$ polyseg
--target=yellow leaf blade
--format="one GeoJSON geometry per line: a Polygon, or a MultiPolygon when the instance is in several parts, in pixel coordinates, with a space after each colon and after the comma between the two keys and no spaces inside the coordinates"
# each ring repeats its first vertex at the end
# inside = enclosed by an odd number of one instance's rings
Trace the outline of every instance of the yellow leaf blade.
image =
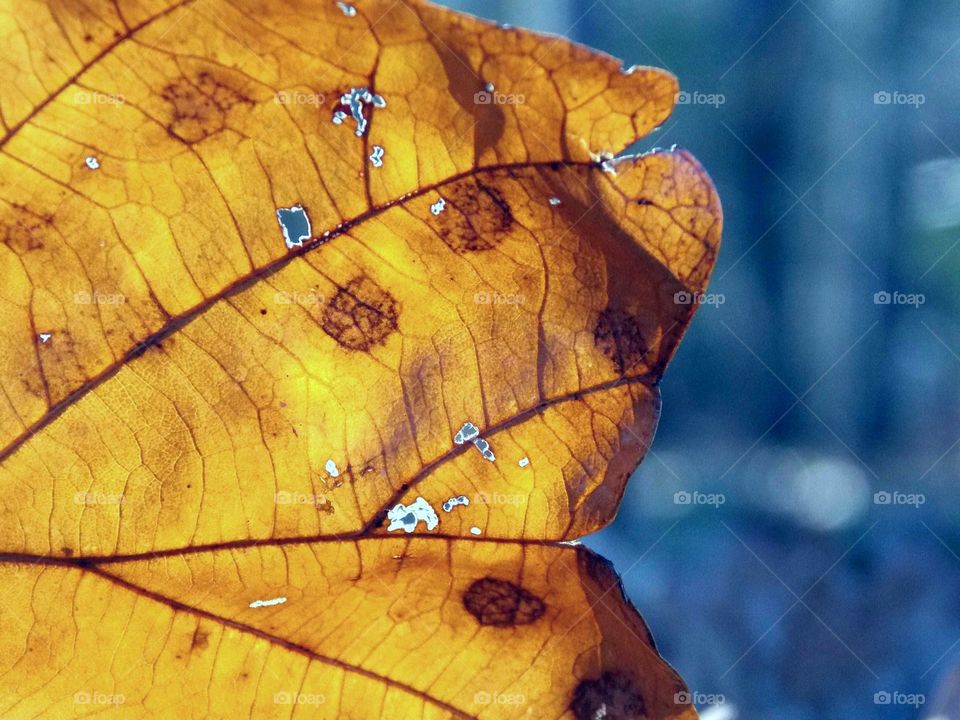
{"type": "Polygon", "coordinates": [[[296,544],[181,554],[84,566],[4,563],[3,633],[0,662],[7,687],[18,687],[18,698],[0,697],[3,717],[72,716],[86,705],[110,707],[126,715],[228,718],[241,716],[286,717],[300,703],[316,718],[359,718],[386,713],[396,717],[593,717],[604,700],[610,713],[670,719],[690,717],[681,680],[658,656],[643,621],[625,601],[615,575],[604,561],[583,547],[487,542],[389,539],[346,543],[296,544]],[[72,599],[63,612],[52,613],[35,603],[50,593],[72,599]],[[11,606],[27,610],[14,616],[11,606]]]}

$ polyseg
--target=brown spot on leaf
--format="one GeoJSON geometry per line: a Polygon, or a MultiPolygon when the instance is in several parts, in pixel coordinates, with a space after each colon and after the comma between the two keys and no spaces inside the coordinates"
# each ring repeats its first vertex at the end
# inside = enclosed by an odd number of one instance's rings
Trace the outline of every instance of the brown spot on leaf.
{"type": "Polygon", "coordinates": [[[373,346],[381,343],[398,328],[399,306],[393,296],[364,274],[351,281],[326,303],[322,311],[321,325],[323,330],[343,347],[352,350],[370,350],[373,346]]]}
{"type": "Polygon", "coordinates": [[[577,720],[594,720],[601,717],[607,720],[647,720],[646,707],[642,696],[634,684],[626,677],[618,673],[604,672],[598,679],[586,680],[579,683],[574,691],[570,708],[577,720]]]}
{"type": "Polygon", "coordinates": [[[191,651],[206,649],[209,643],[209,632],[202,629],[198,626],[195,630],[191,639],[191,651]]]}
{"type": "Polygon", "coordinates": [[[48,214],[40,215],[34,213],[23,205],[12,204],[12,218],[5,220],[4,225],[0,230],[0,240],[18,255],[23,255],[31,251],[42,249],[44,245],[41,239],[44,233],[53,226],[53,216],[48,214]]]}
{"type": "Polygon", "coordinates": [[[482,625],[501,627],[531,624],[544,614],[546,607],[542,599],[512,582],[490,577],[485,577],[473,582],[463,595],[463,601],[466,608],[482,625]]]}
{"type": "Polygon", "coordinates": [[[232,108],[241,103],[252,104],[251,99],[230,86],[221,77],[216,77],[210,72],[202,71],[193,80],[183,77],[167,85],[162,92],[162,97],[171,104],[171,119],[167,126],[170,133],[187,143],[196,143],[221,131],[226,127],[228,114],[232,108]]]}
{"type": "Polygon", "coordinates": [[[597,348],[614,363],[617,372],[621,374],[641,364],[648,349],[644,339],[639,321],[633,316],[619,309],[608,308],[600,313],[594,331],[594,338],[597,348]]]}
{"type": "Polygon", "coordinates": [[[496,247],[512,227],[514,220],[510,207],[499,190],[474,178],[460,180],[442,191],[446,204],[444,211],[439,216],[439,234],[444,243],[457,253],[486,250],[496,247]]]}

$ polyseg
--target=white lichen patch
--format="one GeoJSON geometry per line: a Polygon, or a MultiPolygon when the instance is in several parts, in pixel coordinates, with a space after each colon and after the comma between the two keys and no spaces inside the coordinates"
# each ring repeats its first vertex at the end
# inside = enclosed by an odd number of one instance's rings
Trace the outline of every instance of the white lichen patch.
{"type": "Polygon", "coordinates": [[[403,530],[408,533],[414,532],[419,522],[424,521],[427,531],[432,531],[439,524],[439,519],[433,507],[422,497],[418,496],[415,501],[408,506],[399,503],[387,512],[387,517],[390,521],[386,531],[403,530]]]}
{"type": "MultiPolygon", "coordinates": [[[[364,114],[365,105],[381,108],[386,107],[386,100],[381,96],[373,93],[365,87],[351,89],[342,95],[340,101],[342,105],[349,107],[351,115],[355,121],[357,126],[355,133],[357,137],[363,136],[367,128],[368,120],[364,114]]],[[[332,120],[335,124],[342,124],[348,116],[342,111],[338,110],[334,114],[332,120]]]]}
{"type": "Polygon", "coordinates": [[[376,168],[380,168],[383,164],[384,148],[378,145],[374,145],[372,152],[369,158],[372,164],[376,168]]]}
{"type": "Polygon", "coordinates": [[[494,462],[496,458],[490,447],[489,442],[482,438],[477,437],[473,442],[475,446],[488,461],[494,462]]]}
{"type": "Polygon", "coordinates": [[[464,495],[449,498],[442,506],[445,512],[450,512],[457,506],[469,506],[469,499],[464,495]]]}
{"type": "Polygon", "coordinates": [[[495,461],[495,457],[490,447],[489,442],[480,437],[479,430],[473,423],[467,422],[462,427],[457,433],[454,438],[455,445],[461,445],[467,442],[472,442],[485,458],[491,462],[495,461]]]}
{"type": "Polygon", "coordinates": [[[335,478],[339,476],[340,472],[335,461],[331,458],[326,461],[325,466],[326,471],[329,476],[335,478]]]}
{"type": "Polygon", "coordinates": [[[462,427],[457,433],[454,438],[454,443],[460,445],[473,440],[479,436],[479,429],[473,423],[467,422],[462,427]]]}
{"type": "Polygon", "coordinates": [[[302,205],[297,204],[287,208],[277,208],[276,214],[287,248],[291,249],[303,246],[304,241],[309,240],[311,233],[311,227],[308,215],[302,205]]]}
{"type": "Polygon", "coordinates": [[[599,163],[602,170],[607,173],[616,176],[616,160],[614,155],[608,151],[602,151],[598,153],[590,152],[590,156],[593,161],[599,163]]]}
{"type": "Polygon", "coordinates": [[[445,207],[446,202],[444,198],[440,197],[435,203],[431,205],[430,210],[433,215],[438,216],[442,213],[445,207]]]}
{"type": "Polygon", "coordinates": [[[92,156],[85,157],[85,163],[88,168],[92,170],[97,170],[100,166],[100,162],[96,157],[92,156]]]}
{"type": "Polygon", "coordinates": [[[528,457],[524,457],[520,459],[518,463],[519,467],[523,468],[529,466],[530,462],[528,457]]]}
{"type": "Polygon", "coordinates": [[[355,17],[357,13],[356,7],[350,4],[343,2],[337,1],[337,6],[346,17],[355,17]]]}
{"type": "Polygon", "coordinates": [[[252,608],[267,607],[282,604],[287,601],[287,597],[280,597],[276,598],[263,600],[256,600],[250,603],[248,607],[252,608]]]}

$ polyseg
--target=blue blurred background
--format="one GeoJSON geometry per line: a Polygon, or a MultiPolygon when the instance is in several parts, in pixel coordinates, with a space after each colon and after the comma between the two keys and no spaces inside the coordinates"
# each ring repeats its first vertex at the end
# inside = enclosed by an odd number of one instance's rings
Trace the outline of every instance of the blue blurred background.
{"type": "Polygon", "coordinates": [[[586,541],[616,563],[629,594],[651,626],[661,651],[686,679],[705,719],[820,720],[827,718],[960,718],[960,422],[960,324],[956,323],[960,262],[960,14],[956,0],[803,0],[779,3],[688,0],[640,3],[623,0],[448,0],[442,4],[505,23],[561,34],[632,63],[666,67],[679,77],[684,94],[673,116],[635,149],[679,144],[692,150],[712,175],[725,207],[725,233],[708,305],[703,305],[662,384],[664,411],[655,444],[633,479],[615,524],[586,541]]]}

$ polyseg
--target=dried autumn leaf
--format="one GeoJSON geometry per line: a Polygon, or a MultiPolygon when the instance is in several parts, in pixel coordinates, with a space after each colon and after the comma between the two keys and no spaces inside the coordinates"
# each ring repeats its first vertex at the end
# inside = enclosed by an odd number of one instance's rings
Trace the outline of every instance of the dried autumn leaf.
{"type": "Polygon", "coordinates": [[[86,565],[5,565],[0,572],[9,602],[33,609],[37,616],[6,619],[2,643],[4,679],[17,678],[4,695],[4,717],[71,717],[98,693],[104,698],[123,698],[115,709],[132,717],[286,717],[298,705],[314,705],[311,717],[511,717],[529,712],[535,717],[560,717],[572,707],[575,718],[593,718],[605,701],[612,717],[683,718],[673,698],[685,689],[676,674],[660,660],[644,623],[624,599],[614,574],[601,559],[581,547],[388,538],[209,551],[86,565]],[[43,602],[46,597],[66,598],[76,608],[72,614],[43,602]]]}
{"type": "Polygon", "coordinates": [[[318,716],[510,716],[509,703],[475,704],[478,692],[524,697],[523,713],[593,717],[602,707],[627,717],[693,717],[693,709],[673,701],[683,684],[663,662],[609,570],[584,549],[540,542],[578,538],[613,519],[626,480],[652,439],[659,408],[657,382],[689,322],[713,264],[720,235],[720,206],[704,170],[683,150],[603,161],[664,121],[672,108],[677,82],[659,69],[620,70],[613,60],[558,39],[497,27],[416,2],[284,4],[16,2],[0,14],[5,49],[0,78],[0,318],[0,549],[4,582],[0,709],[5,717],[83,714],[83,697],[124,695],[117,716],[287,716],[274,692],[325,698],[318,716]]]}

